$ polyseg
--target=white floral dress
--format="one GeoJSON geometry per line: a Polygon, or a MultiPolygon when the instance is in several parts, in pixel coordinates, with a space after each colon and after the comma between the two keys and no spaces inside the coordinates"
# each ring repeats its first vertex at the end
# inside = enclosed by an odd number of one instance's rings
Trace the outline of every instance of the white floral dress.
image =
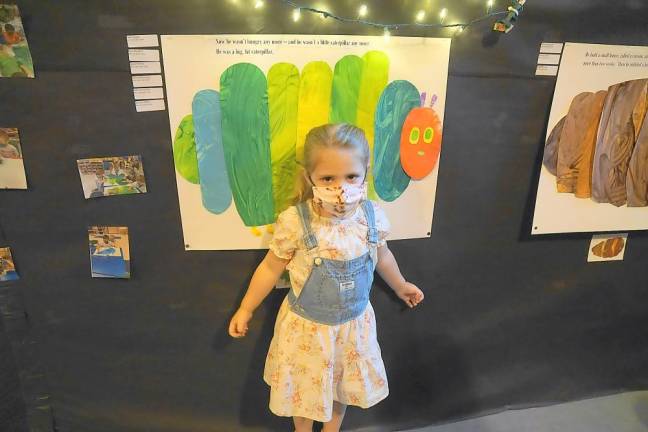
{"type": "MultiPolygon", "coordinates": [[[[285,298],[279,310],[272,339],[266,361],[264,375],[265,382],[271,386],[269,409],[276,415],[305,417],[325,423],[331,419],[333,401],[366,408],[376,404],[389,394],[385,370],[376,336],[375,314],[370,302],[364,312],[356,318],[339,325],[329,325],[313,322],[293,312],[285,298]]],[[[319,257],[338,260],[348,260],[361,256],[368,251],[366,218],[360,205],[353,214],[343,219],[317,216],[310,201],[311,225],[319,244],[319,257]]],[[[307,255],[303,242],[303,231],[296,207],[290,207],[279,215],[270,248],[277,257],[291,260],[287,266],[293,291],[298,296],[310,273],[313,259],[307,255]]],[[[389,223],[382,209],[373,203],[379,238],[378,246],[384,245],[389,229],[389,223]]]]}

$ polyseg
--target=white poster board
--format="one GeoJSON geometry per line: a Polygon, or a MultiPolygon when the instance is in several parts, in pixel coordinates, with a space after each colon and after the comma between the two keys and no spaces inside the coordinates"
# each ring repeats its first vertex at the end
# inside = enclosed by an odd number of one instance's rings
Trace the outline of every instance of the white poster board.
{"type": "MultiPolygon", "coordinates": [[[[279,35],[162,35],[161,39],[166,90],[170,123],[170,132],[173,139],[183,118],[192,112],[192,101],[196,93],[206,89],[219,90],[219,77],[228,67],[241,62],[254,64],[266,74],[271,66],[279,62],[290,62],[300,70],[311,61],[325,61],[333,68],[342,57],[352,54],[362,57],[367,51],[380,50],[389,57],[388,81],[407,80],[429,99],[435,95],[434,109],[442,122],[446,96],[450,39],[393,37],[387,41],[382,37],[357,36],[279,35]]],[[[207,211],[201,203],[201,186],[190,182],[176,171],[176,176],[185,247],[189,250],[222,250],[266,248],[272,235],[271,227],[245,227],[234,204],[218,215],[207,211]]],[[[439,162],[433,171],[420,181],[412,181],[402,195],[393,202],[378,202],[386,212],[392,225],[391,239],[423,238],[430,235],[436,191],[439,162]]]]}
{"type": "MultiPolygon", "coordinates": [[[[563,52],[547,129],[547,137],[556,125],[567,113],[574,97],[583,92],[595,92],[608,89],[612,85],[632,80],[648,78],[648,47],[566,43],[563,52]]],[[[608,203],[600,203],[588,198],[577,198],[571,193],[557,193],[556,177],[549,172],[546,167],[542,166],[539,181],[532,230],[532,234],[564,233],[573,232],[593,232],[648,229],[648,207],[629,207],[625,205],[617,207],[608,203]]]]}

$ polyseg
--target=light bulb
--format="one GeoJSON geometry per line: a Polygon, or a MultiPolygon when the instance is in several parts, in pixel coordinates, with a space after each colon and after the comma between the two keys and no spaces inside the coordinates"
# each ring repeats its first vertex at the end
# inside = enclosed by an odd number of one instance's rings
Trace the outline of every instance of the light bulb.
{"type": "Polygon", "coordinates": [[[439,16],[442,21],[446,18],[448,12],[446,8],[441,9],[439,16]]]}
{"type": "Polygon", "coordinates": [[[262,0],[256,0],[254,7],[256,9],[262,8],[264,5],[264,1],[262,0]]]}
{"type": "Polygon", "coordinates": [[[390,39],[390,32],[388,28],[385,28],[384,31],[383,35],[384,41],[385,43],[389,43],[390,39]]]}
{"type": "Polygon", "coordinates": [[[358,13],[360,17],[364,17],[367,15],[368,11],[368,7],[364,4],[362,4],[359,9],[358,12],[358,13]]]}
{"type": "Polygon", "coordinates": [[[292,16],[293,21],[296,22],[300,20],[301,14],[300,9],[298,8],[294,10],[292,16]]]}
{"type": "Polygon", "coordinates": [[[419,22],[423,21],[425,17],[425,12],[424,10],[420,10],[416,15],[416,21],[419,22]]]}

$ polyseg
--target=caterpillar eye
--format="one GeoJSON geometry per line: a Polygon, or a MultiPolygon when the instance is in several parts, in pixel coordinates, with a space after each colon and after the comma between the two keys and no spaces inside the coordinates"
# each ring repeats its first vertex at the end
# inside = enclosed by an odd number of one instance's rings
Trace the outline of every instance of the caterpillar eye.
{"type": "Polygon", "coordinates": [[[410,132],[409,142],[412,144],[417,144],[420,138],[420,131],[418,127],[414,127],[410,132]]]}
{"type": "Polygon", "coordinates": [[[429,127],[427,127],[424,132],[423,137],[424,142],[429,144],[430,143],[432,142],[434,136],[434,132],[433,128],[429,127]]]}

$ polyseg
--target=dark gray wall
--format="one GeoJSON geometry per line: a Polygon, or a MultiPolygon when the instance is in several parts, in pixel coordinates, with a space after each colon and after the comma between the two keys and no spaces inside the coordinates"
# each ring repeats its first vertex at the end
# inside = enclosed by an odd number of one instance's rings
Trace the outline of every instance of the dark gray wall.
{"type": "MultiPolygon", "coordinates": [[[[12,247],[22,279],[8,288],[15,310],[29,313],[24,330],[0,335],[0,383],[7,396],[0,391],[0,430],[24,430],[24,413],[47,412],[59,431],[107,432],[122,431],[242,431],[289,430],[289,420],[272,417],[267,408],[268,390],[260,377],[276,311],[285,291],[274,292],[255,315],[248,338],[233,342],[226,334],[226,324],[264,252],[184,252],[167,112],[134,113],[125,34],[254,33],[377,34],[375,30],[312,19],[293,24],[288,8],[270,0],[263,12],[254,12],[245,0],[239,9],[227,1],[132,0],[128,1],[71,0],[59,1],[26,0],[19,3],[35,63],[36,80],[0,80],[2,126],[20,127],[30,191],[0,191],[0,222],[5,230],[2,242],[12,247]],[[146,194],[84,201],[75,163],[77,157],[142,154],[150,192],[146,194]],[[128,281],[90,279],[86,225],[124,225],[130,228],[133,278],[128,281]],[[27,388],[24,405],[19,399],[18,376],[35,367],[45,370],[47,387],[27,388]],[[11,352],[14,347],[31,340],[38,352],[25,353],[14,348],[15,363],[6,358],[11,352]],[[51,395],[41,411],[31,409],[34,395],[51,395]]],[[[405,275],[426,291],[426,301],[414,312],[405,309],[380,281],[372,294],[391,391],[390,398],[369,410],[349,409],[346,426],[382,425],[383,430],[419,426],[516,406],[550,403],[623,390],[648,388],[647,237],[633,232],[623,263],[586,264],[589,235],[529,236],[540,158],[555,79],[533,76],[540,42],[561,41],[646,45],[648,8],[643,1],[530,0],[518,26],[508,36],[493,37],[488,20],[452,41],[442,154],[432,238],[390,243],[405,275]]],[[[375,20],[410,21],[420,2],[368,2],[375,20]]],[[[485,1],[445,2],[452,12],[467,19],[480,13],[485,1]]],[[[339,1],[334,11],[352,16],[359,2],[339,1]]],[[[445,31],[396,31],[400,35],[446,36],[445,31]]]]}

